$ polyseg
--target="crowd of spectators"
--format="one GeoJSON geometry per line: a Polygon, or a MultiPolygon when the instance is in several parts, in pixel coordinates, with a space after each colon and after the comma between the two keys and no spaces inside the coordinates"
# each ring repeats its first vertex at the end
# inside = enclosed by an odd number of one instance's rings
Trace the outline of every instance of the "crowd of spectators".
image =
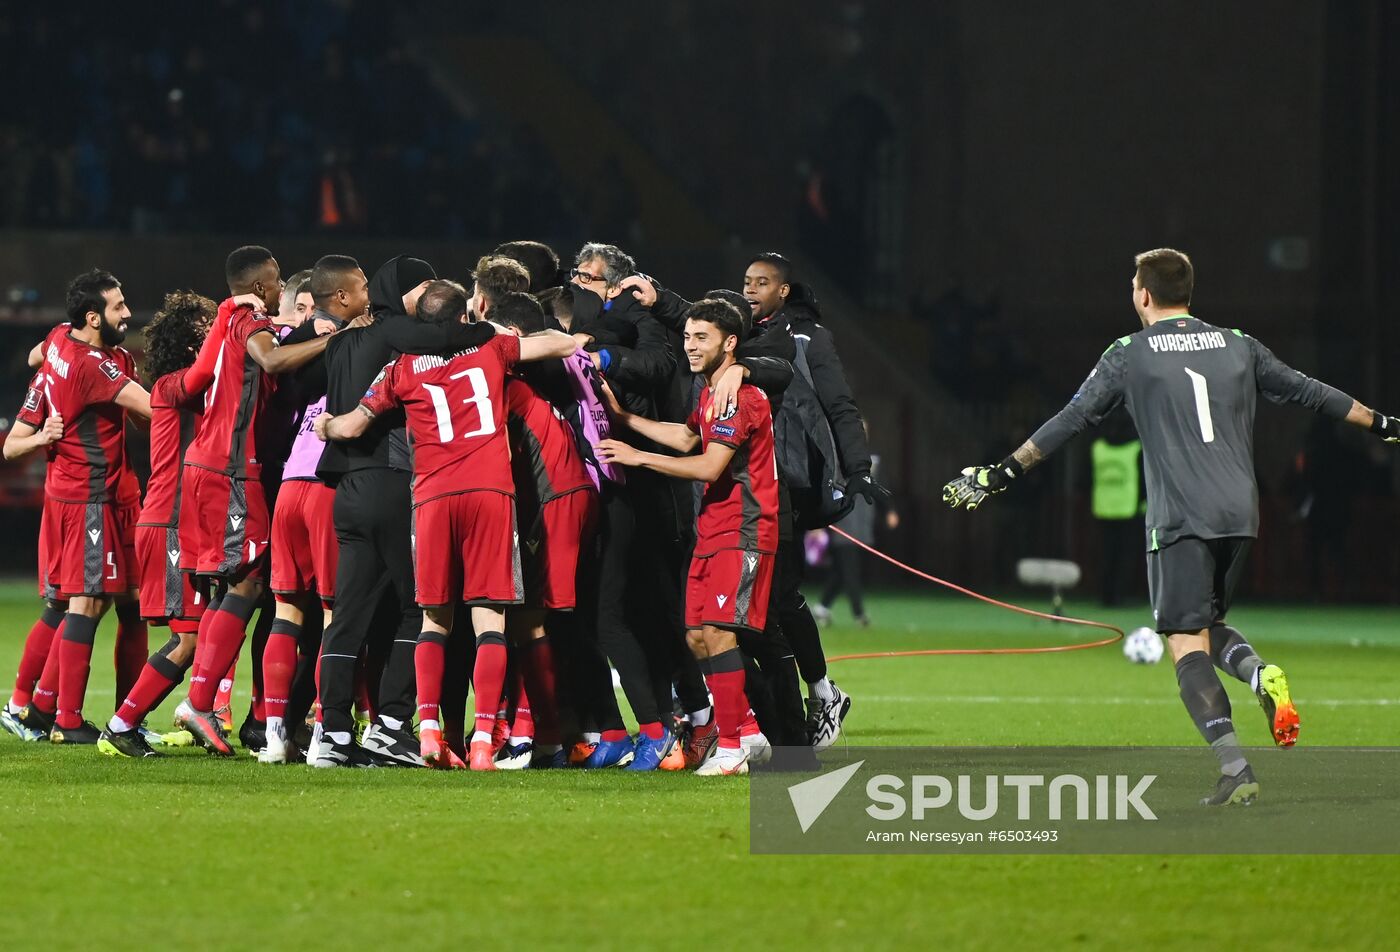
{"type": "Polygon", "coordinates": [[[531,130],[445,100],[424,67],[422,50],[398,37],[395,4],[318,0],[252,5],[236,0],[209,0],[196,4],[11,4],[0,10],[0,46],[7,50],[7,71],[16,81],[0,118],[0,227],[112,229],[145,233],[243,229],[254,222],[259,233],[333,232],[447,238],[513,233],[567,237],[578,227],[551,156],[531,130]]]}

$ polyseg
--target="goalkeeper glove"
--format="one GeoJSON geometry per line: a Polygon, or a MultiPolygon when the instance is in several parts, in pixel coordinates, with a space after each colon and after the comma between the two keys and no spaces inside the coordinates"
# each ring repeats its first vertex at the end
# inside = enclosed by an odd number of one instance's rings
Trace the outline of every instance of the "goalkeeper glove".
{"type": "Polygon", "coordinates": [[[1373,411],[1373,421],[1370,428],[1371,432],[1375,433],[1387,442],[1395,443],[1400,441],[1400,418],[1387,415],[1373,411]]]}
{"type": "Polygon", "coordinates": [[[1024,467],[1011,456],[994,466],[970,467],[963,469],[960,476],[946,484],[943,491],[943,500],[953,508],[963,506],[970,511],[975,509],[990,495],[1004,491],[1010,484],[1024,472],[1024,467]]]}
{"type": "Polygon", "coordinates": [[[862,496],[872,504],[879,505],[890,501],[892,494],[887,488],[874,480],[867,472],[852,477],[847,483],[845,488],[848,493],[862,496]]]}

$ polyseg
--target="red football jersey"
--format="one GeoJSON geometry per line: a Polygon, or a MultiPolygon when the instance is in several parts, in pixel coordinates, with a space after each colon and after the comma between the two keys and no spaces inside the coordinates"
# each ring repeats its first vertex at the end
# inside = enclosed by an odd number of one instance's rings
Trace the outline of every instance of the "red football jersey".
{"type": "Polygon", "coordinates": [[[265,408],[275,389],[275,379],[264,372],[247,351],[248,340],[258,333],[275,331],[275,326],[266,313],[241,305],[225,318],[222,313],[216,320],[226,322],[222,328],[223,337],[216,359],[213,382],[205,395],[204,410],[196,436],[185,458],[186,463],[224,473],[233,478],[258,479],[261,473],[260,450],[266,441],[267,417],[265,408]]]}
{"type": "Polygon", "coordinates": [[[508,410],[512,469],[517,490],[542,504],[570,491],[593,486],[578,449],[573,430],[552,404],[537,393],[527,382],[512,376],[506,383],[506,398],[508,410]]]}
{"type": "Polygon", "coordinates": [[[138,525],[172,526],[178,524],[182,461],[197,432],[202,402],[198,393],[192,396],[186,391],[186,378],[192,368],[185,368],[161,377],[153,385],[151,391],[152,418],[150,428],[150,458],[151,474],[138,525]]]}
{"type": "Polygon", "coordinates": [[[714,440],[736,450],[727,469],[717,480],[706,485],[696,523],[697,538],[694,555],[708,555],[720,549],[740,548],[772,553],[777,548],[779,503],[771,408],[765,392],[745,383],[739,390],[736,410],[728,416],[704,423],[704,415],[713,398],[709,387],[702,389],[696,408],[687,422],[689,428],[700,435],[702,452],[714,440]]]}
{"type": "Polygon", "coordinates": [[[439,496],[471,490],[493,490],[513,495],[505,400],[506,373],[519,359],[519,338],[500,333],[485,344],[448,357],[432,355],[403,355],[386,366],[360,402],[377,415],[399,406],[404,406],[413,454],[413,498],[415,506],[439,496]]]}
{"type": "Polygon", "coordinates": [[[63,502],[134,502],[139,488],[125,445],[126,411],[113,402],[120,391],[135,379],[134,359],[123,349],[108,350],[83,343],[58,327],[46,339],[44,363],[34,380],[17,419],[38,428],[53,411],[64,418],[64,433],[61,439],[47,448],[46,496],[63,502]]]}

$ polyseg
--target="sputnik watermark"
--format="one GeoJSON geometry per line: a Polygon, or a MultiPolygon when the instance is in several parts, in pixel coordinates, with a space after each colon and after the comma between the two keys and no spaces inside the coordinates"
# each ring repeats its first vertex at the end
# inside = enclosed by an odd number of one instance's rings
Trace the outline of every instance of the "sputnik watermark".
{"type": "Polygon", "coordinates": [[[1400,748],[1326,749],[1284,752],[1270,748],[1247,752],[1264,791],[1256,804],[1225,809],[1201,806],[1219,776],[1209,749],[1197,748],[866,748],[842,750],[824,758],[823,771],[815,776],[757,772],[751,780],[751,845],[754,852],[1087,852],[1091,853],[1320,852],[1400,853],[1400,832],[1389,819],[1400,790],[1400,748]]]}

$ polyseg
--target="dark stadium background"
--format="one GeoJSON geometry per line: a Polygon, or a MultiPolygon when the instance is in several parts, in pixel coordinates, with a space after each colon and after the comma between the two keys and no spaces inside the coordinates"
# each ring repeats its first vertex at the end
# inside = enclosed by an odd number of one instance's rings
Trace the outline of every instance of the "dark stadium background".
{"type": "MultiPolygon", "coordinates": [[[[617,242],[662,281],[690,297],[717,285],[737,286],[749,252],[783,249],[818,291],[904,522],[881,543],[927,569],[969,584],[1009,589],[1018,556],[1072,557],[1096,573],[1099,543],[1088,510],[1087,439],[976,516],[941,511],[938,487],[962,466],[1000,458],[1067,399],[1109,341],[1138,327],[1128,296],[1133,253],[1165,244],[1190,251],[1197,266],[1196,314],[1258,335],[1285,360],[1392,414],[1400,408],[1395,300],[1400,289],[1400,9],[1379,0],[1284,0],[1275,3],[773,2],[542,4],[288,2],[260,4],[215,0],[196,4],[7,4],[0,13],[6,92],[0,112],[0,416],[18,406],[25,383],[24,353],[60,315],[66,279],[95,264],[116,271],[140,320],[148,319],[166,290],[189,287],[219,297],[224,254],[246,241],[270,245],[287,275],[331,251],[356,255],[369,271],[391,255],[412,251],[455,277],[502,239],[541,238],[569,257],[584,239],[617,242]]],[[[1245,593],[1270,598],[1397,600],[1400,462],[1379,443],[1266,404],[1259,412],[1258,463],[1265,524],[1245,593]]],[[[27,464],[0,468],[4,570],[30,573],[43,468],[27,464]]]]}

